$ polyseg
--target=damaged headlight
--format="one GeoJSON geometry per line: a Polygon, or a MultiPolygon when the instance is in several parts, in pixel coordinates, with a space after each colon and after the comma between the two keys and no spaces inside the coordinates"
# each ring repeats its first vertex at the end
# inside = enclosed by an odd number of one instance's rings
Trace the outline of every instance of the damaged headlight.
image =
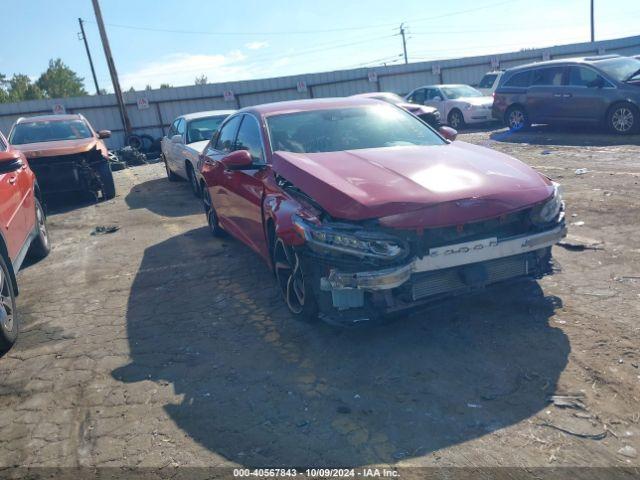
{"type": "Polygon", "coordinates": [[[339,225],[314,224],[296,216],[293,221],[304,233],[305,239],[312,249],[348,254],[360,257],[366,257],[387,260],[392,260],[403,256],[406,250],[405,243],[401,240],[381,233],[358,230],[351,231],[347,228],[341,229],[339,225]]]}
{"type": "Polygon", "coordinates": [[[552,197],[544,203],[534,208],[531,213],[531,220],[536,225],[545,225],[559,220],[561,211],[564,209],[564,203],[562,197],[562,188],[560,184],[553,182],[554,191],[552,197]]]}

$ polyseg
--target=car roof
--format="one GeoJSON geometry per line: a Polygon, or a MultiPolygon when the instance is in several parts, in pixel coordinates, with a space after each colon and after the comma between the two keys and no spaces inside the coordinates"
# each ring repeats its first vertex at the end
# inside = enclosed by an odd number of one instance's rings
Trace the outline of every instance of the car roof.
{"type": "Polygon", "coordinates": [[[446,87],[448,88],[453,87],[470,86],[466,84],[431,84],[429,85],[424,85],[416,88],[415,90],[422,88],[439,88],[446,87]]]}
{"type": "Polygon", "coordinates": [[[269,103],[250,107],[240,110],[240,112],[253,112],[263,116],[267,116],[279,114],[338,108],[343,108],[373,105],[381,105],[380,101],[375,99],[363,97],[343,97],[341,98],[333,98],[311,99],[297,100],[269,103]]]}
{"type": "Polygon", "coordinates": [[[26,117],[22,117],[17,120],[15,124],[19,124],[25,122],[39,122],[54,121],[75,120],[84,119],[83,115],[77,114],[53,114],[49,115],[41,115],[26,117]]]}
{"type": "Polygon", "coordinates": [[[622,56],[613,54],[611,55],[606,55],[582,57],[578,57],[555,59],[546,61],[534,62],[518,66],[508,69],[509,72],[514,72],[531,68],[537,68],[546,66],[550,66],[568,64],[585,64],[595,63],[599,61],[616,58],[620,58],[622,56]]]}
{"type": "Polygon", "coordinates": [[[216,116],[229,115],[235,112],[237,110],[213,110],[207,111],[195,112],[183,115],[178,118],[183,118],[188,121],[196,119],[216,116]]]}

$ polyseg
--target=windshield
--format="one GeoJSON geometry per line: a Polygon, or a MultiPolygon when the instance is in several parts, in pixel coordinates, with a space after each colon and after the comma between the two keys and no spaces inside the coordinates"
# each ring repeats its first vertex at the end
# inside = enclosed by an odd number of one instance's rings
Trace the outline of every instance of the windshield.
{"type": "Polygon", "coordinates": [[[187,135],[188,135],[187,143],[191,143],[201,141],[207,141],[211,139],[213,132],[217,130],[220,125],[227,115],[221,115],[219,116],[208,117],[192,120],[188,125],[187,135]]]}
{"type": "Polygon", "coordinates": [[[462,86],[446,87],[441,87],[441,89],[448,99],[454,99],[472,97],[480,97],[484,96],[483,94],[474,88],[467,85],[460,85],[462,86]]]}
{"type": "Polygon", "coordinates": [[[11,133],[9,140],[11,144],[18,145],[32,143],[89,138],[93,135],[90,129],[83,120],[65,120],[43,121],[25,122],[17,124],[11,133]]]}
{"type": "Polygon", "coordinates": [[[340,151],[360,149],[423,145],[442,145],[446,142],[429,127],[414,116],[399,108],[389,105],[381,105],[309,111],[277,115],[268,118],[267,123],[273,151],[285,151],[307,153],[340,151]]]}
{"type": "Polygon", "coordinates": [[[601,60],[593,64],[613,78],[619,81],[624,81],[629,80],[632,78],[640,76],[640,60],[631,58],[621,57],[623,58],[615,58],[607,60],[601,60]]]}

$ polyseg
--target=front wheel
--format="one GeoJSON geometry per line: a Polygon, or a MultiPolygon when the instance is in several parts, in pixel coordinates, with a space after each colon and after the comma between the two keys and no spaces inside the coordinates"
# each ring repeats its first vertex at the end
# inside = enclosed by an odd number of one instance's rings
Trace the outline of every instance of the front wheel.
{"type": "Polygon", "coordinates": [[[168,180],[171,182],[176,182],[180,180],[180,179],[170,168],[166,159],[163,154],[163,156],[162,156],[167,176],[168,180]]]}
{"type": "Polygon", "coordinates": [[[286,304],[291,314],[300,320],[312,321],[318,318],[318,310],[316,301],[312,290],[306,280],[305,276],[298,253],[290,246],[285,244],[282,240],[278,238],[275,244],[273,254],[273,263],[277,281],[286,304]]]}
{"type": "Polygon", "coordinates": [[[449,126],[455,129],[461,129],[465,127],[465,122],[464,117],[461,111],[454,109],[449,113],[447,121],[449,126]]]}
{"type": "Polygon", "coordinates": [[[6,264],[4,258],[0,255],[0,353],[4,353],[9,350],[16,340],[18,335],[19,325],[16,309],[16,302],[12,278],[11,278],[6,264]]]}
{"type": "Polygon", "coordinates": [[[116,193],[113,175],[108,162],[106,161],[98,165],[97,171],[101,181],[102,187],[102,195],[104,200],[109,200],[114,198],[116,193]]]}
{"type": "Polygon", "coordinates": [[[42,206],[39,200],[35,198],[35,207],[36,225],[38,229],[38,233],[31,245],[29,252],[30,257],[36,260],[40,260],[44,258],[49,254],[51,249],[46,221],[46,217],[42,206]]]}
{"type": "Polygon", "coordinates": [[[527,129],[531,125],[526,112],[521,106],[515,106],[508,109],[505,115],[505,123],[511,132],[515,132],[527,129]]]}
{"type": "Polygon", "coordinates": [[[192,192],[196,198],[201,198],[202,194],[200,190],[200,187],[194,170],[191,166],[187,166],[187,173],[189,180],[192,192]]]}
{"type": "Polygon", "coordinates": [[[640,121],[638,111],[632,104],[623,103],[622,104],[614,105],[610,110],[607,117],[607,123],[610,131],[620,135],[627,135],[632,133],[638,129],[638,125],[640,121]]]}
{"type": "Polygon", "coordinates": [[[215,237],[224,237],[224,231],[219,224],[217,215],[213,206],[209,191],[204,184],[202,189],[203,193],[202,197],[203,205],[210,233],[215,237]]]}

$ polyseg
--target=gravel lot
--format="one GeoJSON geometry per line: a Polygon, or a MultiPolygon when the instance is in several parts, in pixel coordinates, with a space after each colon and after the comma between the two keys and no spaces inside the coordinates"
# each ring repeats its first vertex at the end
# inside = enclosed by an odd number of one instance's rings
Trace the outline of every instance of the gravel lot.
{"type": "Polygon", "coordinates": [[[192,197],[187,183],[169,184],[160,164],[116,172],[117,199],[97,205],[53,205],[49,221],[54,248],[49,258],[20,272],[22,332],[18,343],[0,362],[0,466],[363,466],[367,465],[478,466],[640,466],[640,145],[640,139],[541,128],[522,135],[478,129],[459,138],[512,154],[564,184],[571,243],[589,249],[554,247],[559,273],[542,281],[507,284],[443,304],[383,326],[341,330],[322,324],[303,325],[288,317],[268,269],[255,254],[232,238],[220,240],[209,237],[199,202],[192,197]],[[96,226],[119,226],[115,233],[91,236],[96,226]],[[550,395],[569,395],[549,403],[550,395]]]}

